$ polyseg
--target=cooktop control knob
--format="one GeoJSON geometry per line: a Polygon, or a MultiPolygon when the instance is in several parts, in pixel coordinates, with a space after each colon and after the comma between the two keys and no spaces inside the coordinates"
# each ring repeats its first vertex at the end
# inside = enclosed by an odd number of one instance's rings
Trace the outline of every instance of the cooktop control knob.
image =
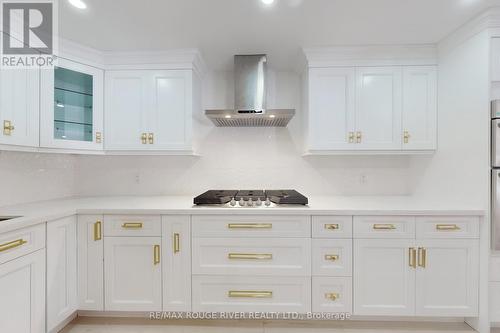
{"type": "Polygon", "coordinates": [[[265,204],[266,206],[270,206],[271,204],[271,202],[269,198],[266,198],[265,204]]]}
{"type": "Polygon", "coordinates": [[[257,207],[258,206],[262,206],[262,202],[260,198],[258,198],[256,202],[257,207]]]}
{"type": "Polygon", "coordinates": [[[250,207],[254,205],[252,197],[251,199],[250,197],[247,203],[248,207],[249,205],[250,207]]]}
{"type": "Polygon", "coordinates": [[[245,202],[243,198],[242,197],[239,201],[239,205],[242,206],[246,205],[245,204],[245,202]]]}
{"type": "Polygon", "coordinates": [[[237,203],[234,197],[233,197],[230,202],[230,205],[234,207],[234,205],[235,207],[237,203]]]}

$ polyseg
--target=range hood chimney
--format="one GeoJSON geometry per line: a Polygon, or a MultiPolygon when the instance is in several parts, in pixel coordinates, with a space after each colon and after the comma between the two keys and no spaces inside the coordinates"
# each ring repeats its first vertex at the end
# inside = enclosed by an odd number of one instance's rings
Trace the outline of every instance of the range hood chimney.
{"type": "Polygon", "coordinates": [[[234,58],[235,106],[235,110],[206,110],[205,114],[217,127],[286,127],[288,123],[295,114],[295,110],[275,109],[266,109],[267,79],[267,59],[266,55],[236,55],[234,58]]]}

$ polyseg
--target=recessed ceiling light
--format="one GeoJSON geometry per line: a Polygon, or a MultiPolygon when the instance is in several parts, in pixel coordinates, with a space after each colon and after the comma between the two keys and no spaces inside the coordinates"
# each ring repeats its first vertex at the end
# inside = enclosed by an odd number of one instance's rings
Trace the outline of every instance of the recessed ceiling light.
{"type": "Polygon", "coordinates": [[[270,5],[274,3],[275,0],[261,0],[262,3],[266,5],[270,5]]]}
{"type": "Polygon", "coordinates": [[[86,3],[84,1],[80,0],[68,0],[69,3],[75,7],[79,9],[86,9],[87,7],[86,3]]]}

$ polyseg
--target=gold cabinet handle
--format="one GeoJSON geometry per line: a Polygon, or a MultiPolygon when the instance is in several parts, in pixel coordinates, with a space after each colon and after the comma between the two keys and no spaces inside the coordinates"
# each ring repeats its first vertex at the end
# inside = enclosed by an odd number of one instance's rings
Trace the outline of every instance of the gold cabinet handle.
{"type": "Polygon", "coordinates": [[[374,230],[395,230],[396,228],[397,227],[393,224],[374,224],[373,227],[374,230]]]}
{"type": "Polygon", "coordinates": [[[416,268],[417,264],[417,253],[416,249],[412,247],[413,248],[409,248],[409,266],[413,268],[416,268]]]}
{"type": "Polygon", "coordinates": [[[273,295],[272,291],[244,291],[230,290],[232,291],[228,291],[228,297],[235,298],[272,298],[272,294],[273,295]]]}
{"type": "Polygon", "coordinates": [[[147,144],[147,133],[142,133],[141,136],[141,140],[142,144],[147,144]]]}
{"type": "Polygon", "coordinates": [[[325,224],[324,227],[325,229],[330,230],[338,230],[339,228],[339,224],[325,224]]]}
{"type": "Polygon", "coordinates": [[[436,226],[436,230],[441,231],[456,231],[461,229],[458,225],[454,224],[437,224],[436,226]]]}
{"type": "Polygon", "coordinates": [[[96,142],[97,143],[99,144],[102,143],[102,133],[100,132],[96,132],[95,136],[96,142]]]}
{"type": "Polygon", "coordinates": [[[173,236],[173,252],[176,253],[180,252],[180,234],[178,233],[174,233],[173,236]]]}
{"type": "Polygon", "coordinates": [[[2,252],[18,247],[23,245],[27,243],[28,242],[22,239],[17,239],[19,240],[16,240],[6,243],[0,245],[0,252],[2,252]]]}
{"type": "Polygon", "coordinates": [[[356,131],[356,143],[361,143],[362,141],[362,132],[358,131],[357,133],[356,131]]]}
{"type": "Polygon", "coordinates": [[[149,133],[148,136],[148,140],[149,144],[154,144],[154,133],[149,133]]]}
{"type": "Polygon", "coordinates": [[[325,298],[329,300],[334,301],[338,300],[340,298],[340,294],[338,293],[325,293],[325,298]]]}
{"type": "Polygon", "coordinates": [[[407,144],[409,143],[410,135],[408,131],[404,131],[403,135],[404,143],[407,144]]]}
{"type": "Polygon", "coordinates": [[[270,229],[272,228],[272,224],[270,223],[246,223],[242,224],[229,224],[226,226],[230,229],[270,229]]]}
{"type": "Polygon", "coordinates": [[[349,132],[349,137],[348,139],[349,143],[354,143],[355,136],[354,132],[349,132]]]}
{"type": "Polygon", "coordinates": [[[131,222],[129,223],[124,223],[122,224],[122,228],[129,229],[141,229],[143,227],[143,223],[141,222],[131,222]]]}
{"type": "Polygon", "coordinates": [[[15,128],[10,120],[4,120],[3,125],[3,134],[7,136],[10,136],[15,128]]]}
{"type": "Polygon", "coordinates": [[[262,254],[242,253],[229,253],[228,255],[228,259],[233,260],[272,260],[274,255],[270,254],[262,254]]]}
{"type": "Polygon", "coordinates": [[[418,250],[418,266],[424,268],[426,268],[426,249],[422,247],[419,247],[418,250]]]}
{"type": "Polygon", "coordinates": [[[100,221],[96,221],[94,224],[94,241],[98,241],[102,239],[102,222],[100,221]]]}
{"type": "Polygon", "coordinates": [[[339,260],[340,256],[336,254],[327,254],[324,256],[325,260],[330,261],[335,261],[339,260]]]}
{"type": "Polygon", "coordinates": [[[154,265],[156,265],[160,263],[160,245],[154,245],[153,249],[154,255],[154,265]]]}

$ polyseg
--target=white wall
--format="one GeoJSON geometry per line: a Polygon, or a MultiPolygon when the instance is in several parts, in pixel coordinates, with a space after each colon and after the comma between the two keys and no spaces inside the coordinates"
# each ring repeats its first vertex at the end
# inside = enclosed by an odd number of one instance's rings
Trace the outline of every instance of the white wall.
{"type": "Polygon", "coordinates": [[[70,196],[74,194],[74,177],[75,173],[74,162],[75,160],[74,156],[68,155],[44,154],[30,153],[8,152],[2,151],[0,154],[0,206],[9,205],[26,202],[37,201],[70,196]]]}

